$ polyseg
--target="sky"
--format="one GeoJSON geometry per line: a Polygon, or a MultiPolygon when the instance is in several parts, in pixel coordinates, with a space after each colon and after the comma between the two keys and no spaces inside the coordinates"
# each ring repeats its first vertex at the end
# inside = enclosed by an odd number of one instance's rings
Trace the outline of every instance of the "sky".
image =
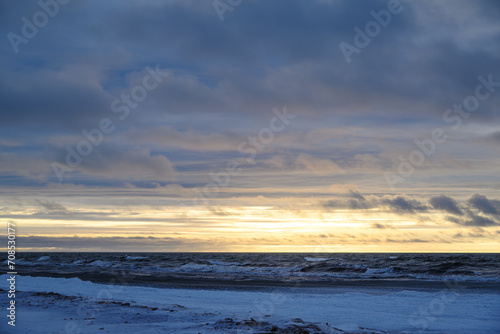
{"type": "Polygon", "coordinates": [[[6,226],[10,221],[16,225],[17,246],[26,251],[72,251],[337,252],[500,252],[500,2],[492,0],[350,1],[331,0],[287,1],[242,0],[100,1],[0,1],[0,193],[0,220],[4,226],[1,239],[6,243],[6,226]]]}

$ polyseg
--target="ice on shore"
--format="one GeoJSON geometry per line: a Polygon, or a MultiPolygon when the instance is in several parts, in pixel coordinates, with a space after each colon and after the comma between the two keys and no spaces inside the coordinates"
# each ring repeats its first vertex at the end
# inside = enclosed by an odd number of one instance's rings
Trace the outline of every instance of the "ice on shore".
{"type": "MultiPolygon", "coordinates": [[[[17,295],[18,319],[15,331],[26,333],[39,333],[40,327],[55,333],[66,333],[69,326],[75,325],[84,333],[163,333],[257,333],[267,331],[278,333],[398,333],[415,333],[422,329],[429,333],[499,333],[500,295],[496,293],[445,290],[441,291],[394,291],[390,289],[363,288],[341,289],[307,288],[268,288],[255,291],[200,289],[177,289],[122,285],[97,284],[75,278],[25,277],[17,275],[17,289],[24,292],[17,295]],[[94,310],[90,316],[81,310],[94,310]]],[[[7,289],[7,275],[2,275],[0,288],[7,289]]],[[[1,333],[6,328],[7,324],[4,320],[0,325],[1,333]]]]}

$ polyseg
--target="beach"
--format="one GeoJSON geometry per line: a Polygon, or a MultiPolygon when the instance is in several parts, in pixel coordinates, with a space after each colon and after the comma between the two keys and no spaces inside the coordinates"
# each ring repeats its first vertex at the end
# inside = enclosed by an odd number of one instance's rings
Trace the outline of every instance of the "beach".
{"type": "MultiPolygon", "coordinates": [[[[117,278],[115,284],[94,283],[76,278],[62,278],[17,276],[18,292],[16,296],[17,315],[15,329],[4,320],[0,325],[2,332],[43,333],[243,333],[416,333],[498,333],[500,304],[500,294],[496,286],[470,288],[463,284],[449,284],[447,288],[442,282],[429,283],[425,288],[405,287],[403,283],[398,287],[388,284],[345,284],[331,287],[296,284],[290,284],[278,286],[238,285],[229,286],[200,284],[180,287],[174,284],[165,284],[160,287],[145,286],[145,282],[136,285],[117,278]]],[[[0,280],[5,283],[8,275],[1,275],[0,280]]]]}

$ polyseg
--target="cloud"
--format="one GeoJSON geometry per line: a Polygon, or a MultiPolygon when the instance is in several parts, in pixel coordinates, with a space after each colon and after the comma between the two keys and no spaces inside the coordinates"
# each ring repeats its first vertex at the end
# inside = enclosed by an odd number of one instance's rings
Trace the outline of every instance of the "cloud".
{"type": "Polygon", "coordinates": [[[372,208],[378,204],[378,200],[374,198],[368,200],[362,195],[358,192],[354,191],[348,195],[352,198],[344,199],[345,198],[337,199],[333,199],[328,201],[322,202],[322,207],[330,209],[343,209],[360,210],[364,210],[372,208]]]}
{"type": "Polygon", "coordinates": [[[467,210],[466,216],[460,217],[447,217],[447,221],[448,220],[459,225],[477,227],[483,227],[498,226],[500,225],[500,221],[487,217],[476,214],[469,210],[467,210]]]}
{"type": "Polygon", "coordinates": [[[372,207],[372,204],[369,202],[363,199],[364,200],[358,199],[351,199],[347,202],[349,203],[348,205],[349,209],[357,210],[358,209],[368,209],[372,207]]]}
{"type": "Polygon", "coordinates": [[[208,151],[236,151],[239,144],[245,139],[235,134],[210,133],[208,134],[195,130],[191,129],[181,132],[176,130],[169,126],[163,126],[161,127],[156,127],[143,130],[137,130],[127,133],[124,137],[136,143],[140,142],[144,145],[157,145],[163,147],[173,147],[186,150],[199,151],[205,152],[208,151]]]}
{"type": "Polygon", "coordinates": [[[457,223],[462,225],[469,226],[476,226],[481,227],[496,226],[500,225],[500,222],[497,221],[483,216],[472,214],[466,219],[463,219],[458,221],[457,223]]]}
{"type": "Polygon", "coordinates": [[[46,200],[47,201],[37,199],[36,201],[40,207],[51,213],[67,213],[69,212],[66,207],[54,201],[46,200]]]}
{"type": "Polygon", "coordinates": [[[12,175],[22,175],[28,178],[46,177],[51,171],[50,167],[50,163],[39,156],[28,154],[0,153],[0,173],[4,173],[12,175]]]}
{"type": "Polygon", "coordinates": [[[439,210],[443,210],[450,213],[458,215],[462,215],[463,213],[461,209],[458,206],[457,202],[452,198],[445,195],[441,195],[437,196],[433,196],[431,197],[429,202],[433,208],[439,210]]]}
{"type": "Polygon", "coordinates": [[[0,137],[0,146],[9,147],[15,147],[20,146],[23,144],[19,141],[15,141],[2,139],[0,137]]]}
{"type": "Polygon", "coordinates": [[[428,240],[419,239],[417,238],[407,239],[398,239],[386,238],[385,242],[396,243],[423,243],[432,242],[428,240]]]}
{"type": "Polygon", "coordinates": [[[388,228],[388,226],[383,224],[377,223],[375,223],[371,225],[372,228],[379,229],[384,229],[388,228]]]}
{"type": "Polygon", "coordinates": [[[500,143],[500,131],[496,131],[491,133],[486,136],[486,141],[492,143],[492,144],[496,144],[500,143]]]}
{"type": "MultiPolygon", "coordinates": [[[[405,10],[391,18],[391,23],[348,63],[338,45],[342,42],[354,44],[355,27],[363,28],[374,17],[369,13],[387,8],[387,0],[349,2],[333,0],[246,1],[240,9],[227,13],[222,25],[210,1],[129,1],[111,0],[71,2],[60,8],[60,13],[16,54],[9,47],[6,38],[0,64],[0,158],[1,208],[11,208],[10,193],[22,194],[29,203],[40,197],[31,221],[43,217],[61,221],[64,206],[46,199],[72,198],[70,209],[91,200],[96,205],[121,206],[121,198],[159,199],[156,205],[168,197],[168,205],[180,205],[180,211],[188,211],[194,191],[213,181],[210,175],[223,170],[229,161],[247,158],[238,152],[238,145],[271,124],[273,108],[287,105],[289,112],[297,116],[287,127],[274,133],[274,140],[260,153],[254,164],[242,164],[242,173],[219,191],[215,209],[257,205],[293,207],[304,213],[306,205],[314,205],[319,220],[323,209],[361,210],[363,215],[386,215],[392,219],[419,220],[425,210],[433,227],[449,214],[458,226],[491,226],[499,222],[499,200],[471,194],[498,190],[499,155],[484,149],[486,141],[496,149],[500,140],[498,107],[500,95],[487,89],[477,89],[479,75],[499,82],[498,59],[500,52],[500,6],[496,1],[429,0],[401,2],[405,10]],[[437,126],[447,133],[446,145],[435,146],[436,153],[401,184],[401,192],[390,194],[382,171],[398,169],[400,153],[407,161],[417,139],[427,138],[437,126]],[[66,173],[65,184],[58,186],[50,164],[54,160],[65,163],[65,145],[73,146],[83,138],[82,130],[92,130],[107,116],[117,128],[71,173],[66,173]],[[111,109],[111,103],[142,82],[146,66],[157,66],[172,73],[122,121],[111,109]],[[452,126],[460,124],[443,119],[443,113],[478,91],[490,94],[456,132],[452,126]]],[[[21,33],[22,19],[40,8],[35,2],[15,1],[0,5],[0,34],[21,33]]],[[[74,219],[89,220],[108,216],[76,211],[74,219]]],[[[18,217],[26,213],[6,209],[1,212],[18,217]]],[[[223,215],[225,211],[215,210],[212,215],[223,215]]]]}
{"type": "MultiPolygon", "coordinates": [[[[86,175],[100,176],[116,180],[142,180],[159,181],[163,182],[176,180],[176,174],[173,165],[168,158],[160,154],[153,155],[148,149],[132,150],[125,150],[118,148],[105,147],[101,146],[93,150],[91,155],[85,157],[81,165],[76,168],[75,170],[86,175]]],[[[67,174],[68,178],[76,177],[73,174],[67,174]]]]}
{"type": "Polygon", "coordinates": [[[386,205],[397,212],[407,212],[412,213],[416,210],[418,211],[422,211],[427,209],[426,205],[422,204],[420,201],[412,199],[402,196],[397,196],[390,198],[382,198],[381,203],[386,205]]]}
{"type": "Polygon", "coordinates": [[[359,192],[359,189],[357,185],[353,184],[332,184],[329,188],[328,190],[335,194],[350,194],[354,192],[359,192]]]}
{"type": "Polygon", "coordinates": [[[209,210],[211,214],[218,216],[229,216],[233,214],[222,208],[218,207],[209,206],[208,209],[209,210]]]}
{"type": "Polygon", "coordinates": [[[193,241],[185,240],[181,238],[177,239],[169,237],[82,237],[56,237],[34,236],[25,236],[20,247],[25,248],[35,248],[43,250],[86,250],[118,250],[122,251],[144,249],[150,249],[175,250],[182,245],[194,243],[193,241]]]}
{"type": "Polygon", "coordinates": [[[354,198],[355,199],[363,201],[366,201],[366,198],[357,190],[350,190],[350,196],[354,198]]]}
{"type": "MultiPolygon", "coordinates": [[[[482,195],[476,194],[463,204],[459,205],[457,200],[449,196],[445,195],[431,196],[428,202],[424,200],[419,200],[411,197],[399,195],[397,196],[388,196],[390,195],[378,196],[372,195],[364,196],[356,190],[347,190],[349,193],[348,198],[337,197],[326,201],[321,201],[321,207],[328,209],[335,209],[364,210],[376,208],[384,209],[397,214],[407,214],[405,213],[418,214],[416,218],[423,221],[430,219],[420,214],[432,208],[456,215],[446,217],[445,220],[464,226],[495,226],[500,224],[500,220],[498,213],[498,209],[500,206],[500,201],[496,200],[491,200],[482,195]],[[495,217],[486,217],[480,214],[487,214],[495,217]],[[479,214],[473,210],[479,210],[479,214]]],[[[382,224],[374,224],[373,228],[383,228],[382,224]]]]}
{"type": "Polygon", "coordinates": [[[344,170],[341,168],[334,162],[328,159],[322,159],[313,157],[309,154],[302,153],[296,158],[295,165],[300,169],[304,169],[310,171],[314,173],[323,174],[335,174],[344,173],[344,170]]]}
{"type": "Polygon", "coordinates": [[[16,71],[0,69],[0,74],[3,78],[0,83],[0,122],[4,125],[14,126],[40,124],[52,128],[64,126],[78,130],[82,127],[91,124],[94,119],[100,115],[107,114],[110,109],[111,95],[103,90],[99,82],[103,74],[98,66],[68,65],[63,65],[58,69],[48,69],[26,68],[16,71]]]}
{"type": "Polygon", "coordinates": [[[496,200],[489,200],[486,196],[478,194],[474,194],[467,202],[474,208],[485,214],[499,215],[500,205],[500,201],[496,200]]]}
{"type": "Polygon", "coordinates": [[[382,159],[372,154],[356,154],[352,159],[351,163],[351,167],[361,169],[372,171],[379,171],[384,169],[382,159]]]}

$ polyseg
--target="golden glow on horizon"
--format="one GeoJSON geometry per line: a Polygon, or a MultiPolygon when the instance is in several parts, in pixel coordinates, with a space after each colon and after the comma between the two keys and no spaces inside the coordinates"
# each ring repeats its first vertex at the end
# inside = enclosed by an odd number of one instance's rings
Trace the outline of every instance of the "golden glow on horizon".
{"type": "MultiPolygon", "coordinates": [[[[296,252],[459,252],[463,251],[480,252],[500,252],[498,228],[483,229],[483,238],[475,238],[474,234],[479,230],[462,226],[457,226],[446,221],[441,213],[428,214],[425,223],[413,217],[407,217],[380,210],[368,210],[364,212],[343,210],[325,212],[311,209],[292,210],[268,206],[235,206],[211,208],[197,207],[190,210],[171,207],[156,209],[143,207],[139,208],[88,210],[78,208],[78,215],[65,214],[45,219],[35,219],[33,208],[21,219],[15,219],[18,227],[18,239],[34,236],[43,237],[57,242],[57,238],[114,238],[123,238],[118,245],[110,244],[109,252],[117,247],[123,251],[142,251],[136,243],[129,247],[128,238],[153,238],[156,246],[152,251],[200,251],[271,252],[275,251],[296,252]],[[160,238],[169,238],[162,242],[160,238]]],[[[31,248],[28,250],[62,250],[55,245],[48,244],[43,248],[31,248]]],[[[9,219],[0,219],[6,223],[9,219]]]]}

